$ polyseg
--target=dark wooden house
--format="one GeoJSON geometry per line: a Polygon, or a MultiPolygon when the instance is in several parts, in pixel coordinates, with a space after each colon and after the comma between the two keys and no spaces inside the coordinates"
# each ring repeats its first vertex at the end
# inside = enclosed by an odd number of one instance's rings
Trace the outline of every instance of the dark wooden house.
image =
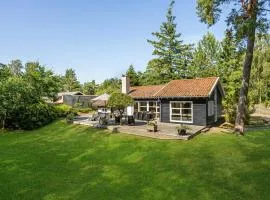
{"type": "Polygon", "coordinates": [[[141,119],[143,114],[151,112],[161,122],[175,123],[199,125],[205,126],[216,122],[221,115],[222,109],[222,99],[224,96],[224,92],[218,77],[201,78],[191,79],[173,80],[168,83],[163,85],[143,86],[129,87],[129,77],[122,77],[122,92],[131,96],[135,102],[134,106],[135,118],[141,119]]]}

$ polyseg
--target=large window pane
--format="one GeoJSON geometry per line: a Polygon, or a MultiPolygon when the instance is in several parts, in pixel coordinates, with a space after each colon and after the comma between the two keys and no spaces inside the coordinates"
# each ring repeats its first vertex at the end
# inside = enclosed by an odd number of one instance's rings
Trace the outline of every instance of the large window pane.
{"type": "Polygon", "coordinates": [[[191,116],[191,109],[182,109],[182,114],[190,114],[191,116]]]}
{"type": "Polygon", "coordinates": [[[149,107],[149,111],[152,112],[156,112],[156,107],[149,107]]]}
{"type": "Polygon", "coordinates": [[[182,103],[179,103],[173,102],[171,105],[172,108],[180,108],[181,104],[182,103]]]}
{"type": "Polygon", "coordinates": [[[172,114],[179,114],[179,116],[181,112],[180,109],[172,109],[172,114]]]}
{"type": "Polygon", "coordinates": [[[143,106],[147,107],[147,102],[140,102],[140,106],[143,106]]]}
{"type": "Polygon", "coordinates": [[[171,119],[177,121],[181,121],[181,116],[179,115],[173,115],[172,114],[171,119]]]}
{"type": "Polygon", "coordinates": [[[140,107],[140,111],[142,112],[146,112],[147,111],[147,107],[140,107]]]}
{"type": "Polygon", "coordinates": [[[149,102],[149,107],[155,107],[156,106],[156,102],[150,101],[149,102]]]}
{"type": "Polygon", "coordinates": [[[186,115],[182,115],[182,121],[191,121],[192,117],[191,119],[191,114],[190,116],[186,115]]]}
{"type": "Polygon", "coordinates": [[[171,115],[171,119],[172,121],[185,122],[191,122],[192,120],[192,102],[171,102],[171,109],[170,111],[171,115]]]}
{"type": "Polygon", "coordinates": [[[139,105],[140,109],[139,108],[140,112],[146,112],[147,110],[147,101],[142,101],[142,103],[141,101],[139,105]]]}
{"type": "Polygon", "coordinates": [[[135,102],[134,109],[135,107],[135,111],[145,112],[149,112],[153,113],[156,118],[159,118],[160,107],[159,106],[160,103],[156,101],[137,101],[139,102],[135,102]],[[136,107],[138,108],[136,111],[136,107]]]}
{"type": "Polygon", "coordinates": [[[183,106],[181,107],[186,108],[191,108],[191,103],[186,103],[186,102],[182,104],[183,106]]]}
{"type": "Polygon", "coordinates": [[[137,112],[138,112],[138,105],[139,107],[138,102],[135,102],[134,107],[134,111],[137,112]]]}

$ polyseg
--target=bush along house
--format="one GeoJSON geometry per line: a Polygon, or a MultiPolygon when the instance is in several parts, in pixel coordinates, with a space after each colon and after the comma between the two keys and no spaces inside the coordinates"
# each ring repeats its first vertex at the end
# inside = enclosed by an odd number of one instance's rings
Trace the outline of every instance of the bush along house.
{"type": "Polygon", "coordinates": [[[222,99],[224,96],[224,91],[218,77],[214,77],[190,79],[173,80],[166,84],[162,85],[140,86],[130,87],[130,82],[128,77],[124,76],[122,78],[122,93],[127,94],[133,98],[135,102],[134,107],[134,113],[135,119],[146,120],[147,118],[147,114],[152,113],[153,116],[161,122],[185,124],[190,124],[204,126],[216,122],[221,115],[222,109],[222,99]]]}

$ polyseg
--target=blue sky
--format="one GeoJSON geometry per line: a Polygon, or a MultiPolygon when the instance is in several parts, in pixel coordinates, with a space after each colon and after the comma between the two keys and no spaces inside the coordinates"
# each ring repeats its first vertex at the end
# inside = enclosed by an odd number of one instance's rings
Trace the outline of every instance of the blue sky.
{"type": "MultiPolygon", "coordinates": [[[[116,77],[120,77],[127,69],[130,64],[134,65],[136,70],[144,71],[148,61],[152,58],[152,46],[147,43],[147,39],[152,39],[151,32],[158,31],[161,23],[165,20],[165,15],[170,0],[71,0],[48,0],[44,1],[40,0],[11,0],[7,1],[1,0],[0,25],[1,29],[0,34],[0,63],[7,63],[13,59],[19,59],[24,62],[31,61],[38,61],[48,67],[53,69],[57,74],[63,74],[66,68],[71,67],[75,69],[79,80],[82,82],[94,80],[100,82],[107,78],[116,77]]],[[[222,38],[225,30],[225,24],[223,19],[213,27],[208,29],[206,25],[201,23],[196,14],[196,0],[176,0],[174,12],[178,26],[178,31],[183,34],[183,39],[186,43],[198,41],[207,31],[213,32],[219,40],[222,38]]]]}

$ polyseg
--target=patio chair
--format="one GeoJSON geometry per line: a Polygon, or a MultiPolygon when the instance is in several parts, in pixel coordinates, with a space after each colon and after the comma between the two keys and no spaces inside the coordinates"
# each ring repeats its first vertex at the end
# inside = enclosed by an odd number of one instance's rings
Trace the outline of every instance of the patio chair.
{"type": "Polygon", "coordinates": [[[138,120],[142,120],[142,112],[138,112],[137,114],[137,118],[138,120]]]}
{"type": "Polygon", "coordinates": [[[134,119],[138,119],[138,112],[134,112],[134,119]]]}
{"type": "Polygon", "coordinates": [[[154,116],[152,112],[147,112],[146,115],[146,121],[149,121],[154,119],[154,116]]]}
{"type": "Polygon", "coordinates": [[[142,112],[142,120],[146,120],[146,112],[142,112]]]}

